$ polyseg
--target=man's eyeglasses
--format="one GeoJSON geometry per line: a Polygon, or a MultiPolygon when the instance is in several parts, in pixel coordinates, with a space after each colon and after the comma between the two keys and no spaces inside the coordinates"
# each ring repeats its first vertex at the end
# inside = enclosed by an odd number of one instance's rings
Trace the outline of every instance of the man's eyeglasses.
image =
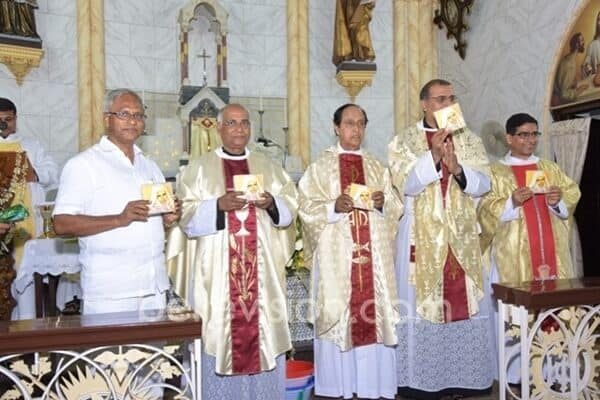
{"type": "Polygon", "coordinates": [[[130,113],[127,111],[120,111],[118,112],[108,112],[105,114],[113,115],[119,119],[125,121],[129,121],[134,120],[138,122],[144,121],[147,117],[145,114],[141,113],[130,113]]]}
{"type": "Polygon", "coordinates": [[[356,127],[358,127],[360,129],[364,129],[366,126],[366,122],[363,120],[354,121],[350,120],[346,120],[341,123],[344,127],[349,129],[353,129],[356,127]]]}
{"type": "Polygon", "coordinates": [[[457,101],[457,96],[455,95],[446,96],[444,95],[439,95],[441,96],[436,96],[428,97],[428,99],[432,99],[441,104],[445,103],[448,101],[451,103],[453,103],[457,101]]]}
{"type": "Polygon", "coordinates": [[[519,137],[519,138],[524,140],[527,139],[536,138],[542,135],[542,133],[538,131],[533,131],[535,132],[518,132],[512,135],[519,137]]]}
{"type": "Polygon", "coordinates": [[[232,120],[227,120],[223,121],[223,125],[226,127],[235,129],[241,126],[244,130],[250,128],[250,121],[246,119],[239,121],[231,119],[232,120]]]}

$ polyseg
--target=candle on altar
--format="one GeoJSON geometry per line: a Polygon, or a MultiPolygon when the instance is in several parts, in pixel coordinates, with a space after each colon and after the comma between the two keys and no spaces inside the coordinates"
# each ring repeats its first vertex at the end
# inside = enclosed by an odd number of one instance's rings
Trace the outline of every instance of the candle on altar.
{"type": "Polygon", "coordinates": [[[283,115],[284,127],[288,127],[287,103],[287,98],[284,99],[283,115]]]}

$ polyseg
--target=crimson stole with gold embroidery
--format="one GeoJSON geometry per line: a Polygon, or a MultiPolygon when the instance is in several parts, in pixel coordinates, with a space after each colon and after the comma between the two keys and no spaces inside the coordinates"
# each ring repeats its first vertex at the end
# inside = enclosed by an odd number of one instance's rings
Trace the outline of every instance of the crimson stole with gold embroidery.
{"type": "MultiPolygon", "coordinates": [[[[533,276],[535,280],[557,278],[557,267],[555,245],[551,221],[546,199],[544,194],[534,194],[533,198],[524,202],[522,206],[528,234],[527,236],[530,250],[530,257],[533,276]]],[[[512,170],[516,180],[518,187],[526,187],[526,171],[531,170],[538,170],[537,164],[527,164],[529,165],[512,166],[512,170]]]]}
{"type": "MultiPolygon", "coordinates": [[[[350,214],[350,227],[353,241],[351,275],[350,319],[351,323],[351,338],[353,347],[377,343],[376,330],[376,320],[373,271],[370,232],[369,214],[366,210],[354,209],[350,214]]],[[[341,154],[339,158],[340,177],[342,193],[353,183],[365,185],[365,180],[362,156],[354,154],[341,154]]]]}
{"type": "MultiPolygon", "coordinates": [[[[443,300],[444,318],[445,322],[464,320],[469,318],[468,302],[466,288],[466,279],[464,270],[455,256],[450,245],[448,245],[448,253],[444,264],[443,273],[443,300]]],[[[441,161],[442,177],[440,183],[444,208],[446,205],[445,198],[450,181],[451,175],[446,165],[441,161]]],[[[432,137],[435,132],[426,132],[429,149],[431,149],[432,143],[432,137]]],[[[452,137],[448,136],[448,140],[452,141],[452,137]]]]}
{"type": "MultiPolygon", "coordinates": [[[[232,348],[232,369],[235,374],[248,374],[260,372],[261,368],[260,362],[259,320],[258,287],[257,226],[256,207],[250,202],[247,206],[247,217],[244,222],[239,219],[235,212],[227,212],[227,216],[229,243],[229,289],[231,338],[232,348]]],[[[227,191],[233,190],[233,175],[249,174],[248,160],[235,160],[223,159],[223,167],[227,191]]]]}

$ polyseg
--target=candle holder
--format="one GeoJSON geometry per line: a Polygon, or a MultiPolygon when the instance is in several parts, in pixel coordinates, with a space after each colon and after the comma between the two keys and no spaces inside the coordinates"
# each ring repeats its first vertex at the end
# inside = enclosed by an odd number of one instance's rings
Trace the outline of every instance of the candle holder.
{"type": "Polygon", "coordinates": [[[258,110],[259,116],[259,128],[258,139],[262,139],[264,138],[263,125],[263,114],[265,113],[265,109],[264,111],[262,108],[258,110]]]}
{"type": "Polygon", "coordinates": [[[43,220],[43,232],[40,238],[51,238],[56,236],[53,227],[52,214],[54,207],[54,203],[44,203],[37,206],[37,207],[43,220]]]}
{"type": "Polygon", "coordinates": [[[284,135],[284,151],[285,155],[288,155],[289,153],[289,147],[288,132],[289,128],[290,127],[286,126],[282,128],[284,135]]]}

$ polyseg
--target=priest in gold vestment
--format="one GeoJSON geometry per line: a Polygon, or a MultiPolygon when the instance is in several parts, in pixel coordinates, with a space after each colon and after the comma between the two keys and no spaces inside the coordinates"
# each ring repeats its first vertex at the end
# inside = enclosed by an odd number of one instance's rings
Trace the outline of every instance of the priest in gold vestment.
{"type": "MultiPolygon", "coordinates": [[[[45,201],[46,191],[54,188],[58,183],[58,166],[51,156],[46,152],[39,141],[30,135],[23,132],[18,126],[17,108],[13,102],[6,98],[0,98],[0,144],[0,155],[6,155],[1,157],[0,202],[0,208],[4,209],[12,205],[21,204],[29,210],[29,217],[11,227],[13,255],[15,262],[14,269],[19,269],[24,247],[27,241],[40,235],[44,229],[40,213],[36,206],[45,201]]],[[[22,296],[24,288],[13,286],[13,293],[17,301],[17,307],[13,310],[12,319],[28,319],[35,318],[35,306],[33,300],[26,296],[22,296]]]]}
{"type": "Polygon", "coordinates": [[[435,79],[424,85],[420,93],[420,102],[425,118],[397,135],[389,145],[389,159],[393,184],[404,199],[405,211],[398,228],[396,251],[396,273],[403,321],[398,327],[398,384],[408,397],[423,398],[457,394],[488,389],[492,384],[495,373],[495,361],[493,357],[493,327],[490,297],[484,294],[487,289],[479,244],[476,204],[477,199],[490,190],[489,165],[481,139],[467,128],[454,132],[438,127],[433,112],[455,103],[454,89],[449,81],[435,79]]]}
{"type": "MultiPolygon", "coordinates": [[[[510,151],[504,158],[491,165],[492,189],[481,201],[478,209],[479,219],[482,229],[481,239],[483,251],[488,250],[491,257],[491,282],[504,282],[519,283],[532,280],[574,278],[569,246],[570,219],[580,198],[580,191],[577,183],[563,173],[557,163],[534,156],[540,134],[537,120],[528,114],[520,113],[512,116],[506,121],[506,136],[510,151]],[[548,187],[547,191],[535,193],[526,177],[528,171],[544,171],[548,187]]],[[[517,384],[520,380],[519,363],[517,358],[509,362],[508,382],[517,384]]]]}
{"type": "Polygon", "coordinates": [[[285,352],[291,348],[286,309],[285,266],[293,250],[293,222],[297,208],[297,192],[294,184],[280,166],[258,153],[250,152],[247,147],[250,137],[250,123],[247,110],[239,104],[229,104],[220,111],[218,117],[218,129],[223,146],[192,161],[179,175],[177,194],[183,202],[183,215],[180,225],[190,239],[187,244],[188,252],[192,251],[191,299],[194,310],[202,317],[203,327],[202,397],[210,399],[283,399],[285,392],[285,352]],[[250,201],[242,198],[243,192],[234,190],[234,175],[262,174],[264,192],[260,200],[250,201]]]}
{"type": "Polygon", "coordinates": [[[316,394],[322,396],[352,398],[354,393],[360,398],[394,398],[397,390],[395,348],[397,341],[395,330],[399,317],[393,262],[393,240],[397,223],[402,211],[402,204],[392,188],[388,169],[361,147],[367,121],[365,110],[353,104],[345,104],[334,113],[334,129],[339,140],[338,144],[327,149],[310,165],[299,183],[300,197],[300,216],[303,222],[306,265],[312,268],[315,336],[314,343],[316,394]],[[359,204],[347,194],[351,183],[364,185],[372,189],[373,209],[358,209],[359,204]]]}

